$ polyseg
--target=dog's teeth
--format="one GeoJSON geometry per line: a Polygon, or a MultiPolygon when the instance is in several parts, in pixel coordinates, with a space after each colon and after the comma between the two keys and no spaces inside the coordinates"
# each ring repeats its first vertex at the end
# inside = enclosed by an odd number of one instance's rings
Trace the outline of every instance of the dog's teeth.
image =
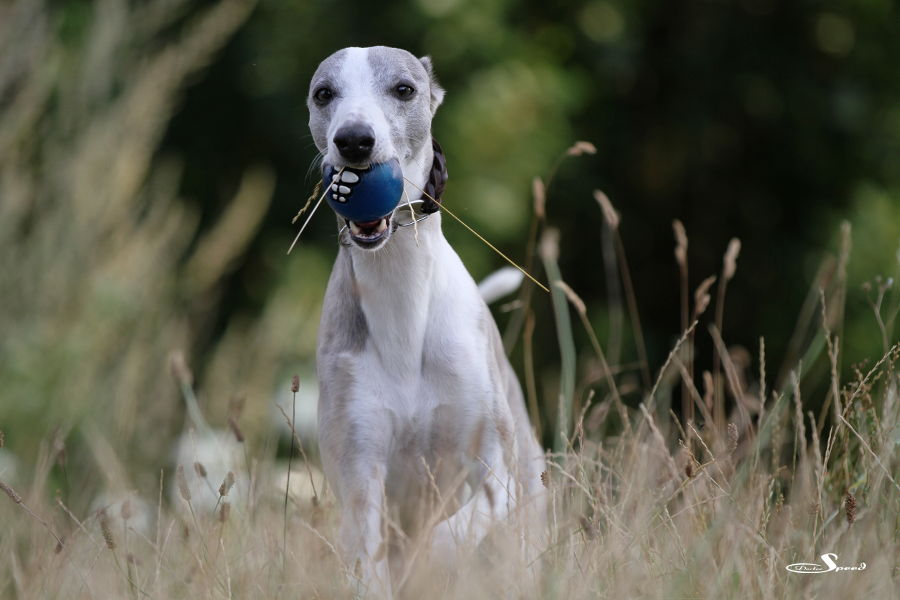
{"type": "Polygon", "coordinates": [[[332,182],[336,182],[335,183],[339,181],[339,174],[335,173],[332,177],[332,182]]]}
{"type": "Polygon", "coordinates": [[[381,218],[374,227],[362,229],[355,221],[348,221],[350,230],[352,235],[362,239],[373,239],[379,236],[388,228],[389,222],[389,218],[381,218]]]}
{"type": "Polygon", "coordinates": [[[349,183],[356,183],[359,179],[358,175],[352,172],[344,171],[341,175],[341,181],[349,183]]]}
{"type": "MultiPolygon", "coordinates": [[[[338,187],[336,191],[338,191],[342,194],[349,194],[351,190],[350,189],[349,187],[343,185],[338,187]]],[[[336,186],[332,186],[334,190],[334,188],[336,186]]]]}
{"type": "Polygon", "coordinates": [[[338,197],[337,196],[337,201],[343,203],[344,203],[347,201],[346,197],[342,196],[338,197]]]}
{"type": "MultiPolygon", "coordinates": [[[[336,183],[330,186],[332,191],[334,192],[338,192],[339,187],[336,183]]],[[[344,186],[339,186],[341,187],[343,187],[344,186]]]]}

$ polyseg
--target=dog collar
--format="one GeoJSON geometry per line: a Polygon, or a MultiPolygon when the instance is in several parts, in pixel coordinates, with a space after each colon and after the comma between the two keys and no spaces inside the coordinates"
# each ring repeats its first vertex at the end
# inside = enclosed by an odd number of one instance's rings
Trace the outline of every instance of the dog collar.
{"type": "Polygon", "coordinates": [[[410,220],[404,223],[396,222],[396,227],[409,227],[426,219],[432,214],[439,211],[442,198],[448,177],[445,155],[441,145],[432,137],[434,156],[431,170],[421,199],[401,204],[401,210],[408,207],[410,214],[410,220]],[[417,203],[421,214],[416,214],[413,208],[417,203]]]}
{"type": "Polygon", "coordinates": [[[434,153],[434,157],[428,180],[427,179],[423,196],[421,209],[423,213],[430,214],[439,211],[448,176],[445,154],[440,144],[432,137],[432,144],[434,153]]]}

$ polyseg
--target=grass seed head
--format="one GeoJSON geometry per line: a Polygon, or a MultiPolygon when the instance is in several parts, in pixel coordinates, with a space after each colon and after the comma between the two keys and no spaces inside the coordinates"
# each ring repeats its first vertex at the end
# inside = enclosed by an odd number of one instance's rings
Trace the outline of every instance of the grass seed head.
{"type": "Polygon", "coordinates": [[[0,479],[0,489],[12,500],[17,504],[22,504],[23,501],[20,495],[10,486],[6,483],[0,479]]]}
{"type": "Polygon", "coordinates": [[[173,375],[180,384],[185,385],[193,385],[193,374],[187,364],[184,355],[182,351],[175,351],[170,356],[170,367],[173,375]]]}
{"type": "Polygon", "coordinates": [[[673,229],[676,242],[676,247],[674,252],[677,263],[681,268],[686,268],[687,262],[688,239],[684,225],[680,220],[677,219],[673,221],[673,229]]]}
{"type": "Polygon", "coordinates": [[[219,489],[219,496],[222,497],[227,496],[233,486],[235,482],[235,477],[233,471],[228,471],[228,472],[219,489]]]}
{"type": "Polygon", "coordinates": [[[133,515],[130,499],[127,499],[122,502],[120,509],[120,513],[121,517],[124,521],[128,521],[133,515]]]}
{"type": "Polygon", "coordinates": [[[558,260],[559,256],[559,244],[560,234],[558,229],[552,228],[547,228],[542,234],[539,245],[539,252],[541,256],[554,262],[558,260]]]}
{"type": "Polygon", "coordinates": [[[736,425],[733,421],[727,425],[727,432],[729,443],[729,451],[732,452],[737,448],[739,436],[738,430],[736,425]]]}
{"type": "Polygon", "coordinates": [[[178,465],[176,472],[176,479],[180,495],[185,501],[190,502],[191,500],[191,494],[182,465],[178,465]]]}
{"type": "Polygon", "coordinates": [[[544,181],[539,177],[534,177],[532,184],[532,188],[534,203],[534,214],[539,219],[543,219],[545,216],[546,192],[544,181]]]}
{"type": "Polygon", "coordinates": [[[581,315],[586,315],[587,313],[585,303],[571,287],[561,280],[555,282],[556,286],[562,289],[572,304],[581,315]]]}
{"type": "Polygon", "coordinates": [[[292,393],[296,393],[299,391],[300,381],[299,377],[296,373],[292,376],[291,383],[291,389],[292,393]]]}
{"type": "Polygon", "coordinates": [[[569,156],[581,156],[585,154],[594,155],[597,151],[596,146],[590,142],[581,140],[575,142],[572,146],[567,149],[566,154],[569,156]]]}
{"type": "Polygon", "coordinates": [[[583,533],[588,540],[594,540],[597,536],[597,531],[595,526],[590,519],[586,516],[582,515],[579,519],[581,528],[583,533]]]}
{"type": "Polygon", "coordinates": [[[595,190],[594,193],[595,200],[600,204],[604,217],[611,230],[617,230],[620,222],[620,218],[617,212],[614,208],[606,194],[599,190],[595,190]]]}
{"type": "Polygon", "coordinates": [[[741,241],[737,238],[732,238],[729,243],[724,259],[723,276],[726,281],[730,280],[734,275],[736,271],[736,261],[740,252],[741,246],[741,241]]]}
{"type": "Polygon", "coordinates": [[[244,435],[238,424],[236,419],[233,417],[228,417],[228,424],[235,438],[238,443],[243,443],[245,439],[244,435]]]}
{"type": "Polygon", "coordinates": [[[57,465],[61,467],[65,467],[67,459],[66,447],[62,432],[58,428],[54,433],[52,443],[54,455],[54,460],[57,465]]]}
{"type": "Polygon", "coordinates": [[[116,544],[112,532],[108,515],[105,508],[100,508],[97,512],[98,519],[102,534],[107,548],[113,552],[116,548],[116,544]]]}
{"type": "Polygon", "coordinates": [[[711,298],[709,292],[709,290],[716,280],[716,276],[710,276],[703,280],[694,293],[694,299],[695,303],[694,308],[694,319],[703,314],[710,304],[711,298]]]}
{"type": "Polygon", "coordinates": [[[855,497],[848,491],[846,495],[845,504],[845,511],[848,524],[852,525],[855,521],[856,517],[856,511],[857,505],[855,497]]]}

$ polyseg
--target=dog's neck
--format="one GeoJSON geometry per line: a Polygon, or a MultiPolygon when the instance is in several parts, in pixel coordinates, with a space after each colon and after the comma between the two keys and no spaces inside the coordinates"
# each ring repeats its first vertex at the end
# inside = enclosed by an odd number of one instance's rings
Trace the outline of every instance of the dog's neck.
{"type": "MultiPolygon", "coordinates": [[[[420,369],[422,352],[434,288],[433,283],[441,268],[439,257],[447,245],[441,230],[440,214],[433,214],[413,227],[397,228],[386,245],[377,252],[367,252],[353,245],[342,248],[341,252],[349,252],[357,292],[369,331],[369,342],[374,346],[384,366],[400,377],[416,377],[420,369]]],[[[433,149],[429,146],[402,166],[410,181],[406,182],[400,212],[407,201],[421,198],[427,182],[433,160],[433,149]]]]}

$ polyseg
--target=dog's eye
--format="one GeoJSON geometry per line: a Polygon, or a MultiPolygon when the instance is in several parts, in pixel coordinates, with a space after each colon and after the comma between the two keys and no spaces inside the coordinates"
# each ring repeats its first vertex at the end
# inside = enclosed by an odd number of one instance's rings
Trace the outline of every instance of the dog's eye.
{"type": "Polygon", "coordinates": [[[397,97],[404,100],[409,99],[415,94],[415,90],[412,86],[405,84],[399,84],[394,88],[394,92],[397,97]]]}
{"type": "Polygon", "coordinates": [[[319,106],[323,106],[329,103],[333,99],[334,95],[333,91],[327,87],[323,87],[316,90],[313,95],[314,100],[319,106]]]}

